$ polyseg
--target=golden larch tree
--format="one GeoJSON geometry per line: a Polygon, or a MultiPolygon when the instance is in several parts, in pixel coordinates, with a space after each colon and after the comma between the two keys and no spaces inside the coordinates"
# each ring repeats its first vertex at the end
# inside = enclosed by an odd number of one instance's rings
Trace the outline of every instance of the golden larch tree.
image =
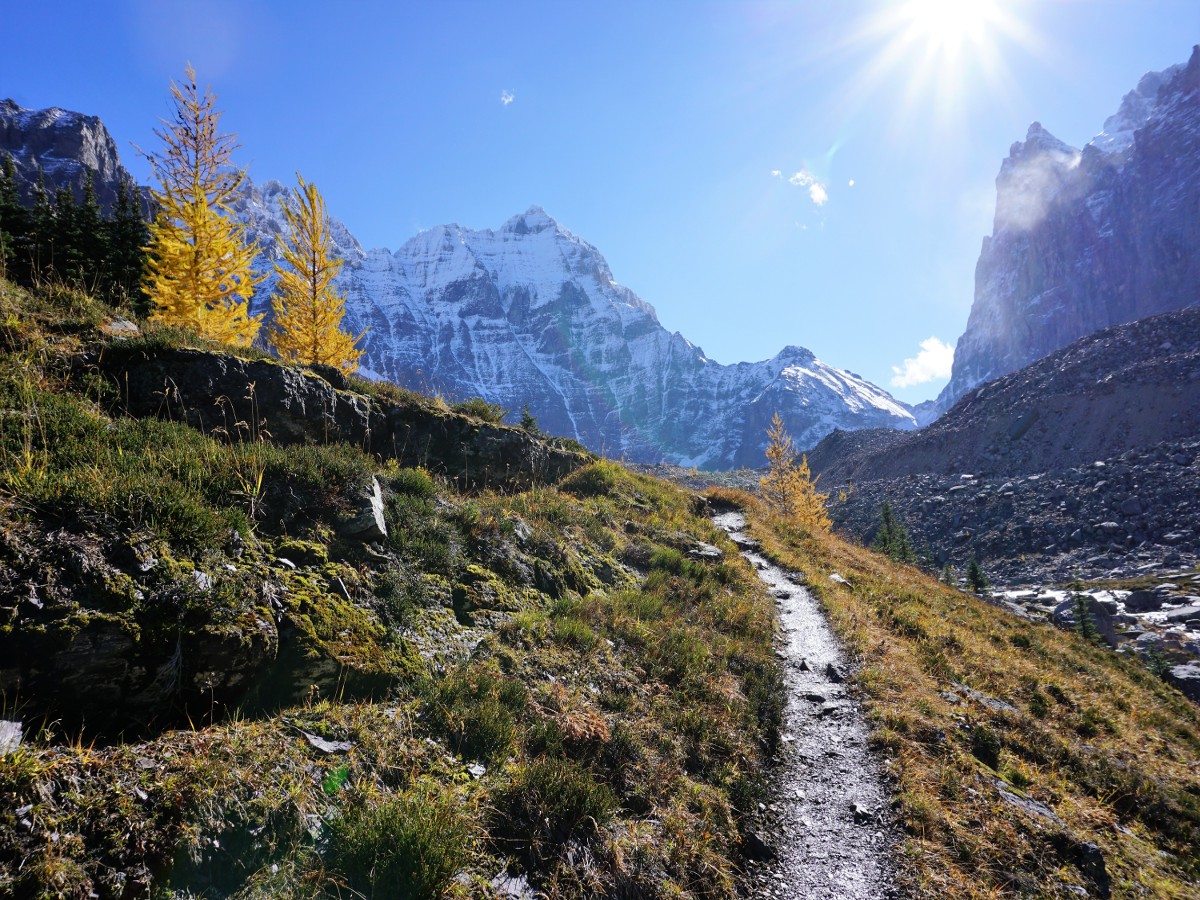
{"type": "Polygon", "coordinates": [[[770,505],[808,531],[827,531],[831,524],[826,511],[827,494],[818,493],[805,455],[800,455],[800,462],[796,463],[798,453],[791,437],[787,433],[777,410],[768,431],[768,446],[766,452],[768,463],[768,473],[760,479],[760,488],[763,496],[770,505]]]}
{"type": "Polygon", "coordinates": [[[366,333],[353,337],[340,329],[345,310],[345,294],[337,291],[333,283],[344,262],[335,256],[324,200],[317,188],[297,174],[298,187],[292,190],[291,202],[283,204],[289,234],[276,236],[281,260],[275,264],[278,280],[272,303],[274,321],[268,338],[281,359],[308,365],[319,364],[337,367],[348,373],[356,369],[363,352],[355,347],[366,333]]]}
{"type": "Polygon", "coordinates": [[[170,84],[174,113],[155,134],[163,144],[160,152],[146,155],[160,187],[151,190],[159,211],[150,229],[144,285],[153,305],[152,320],[193,330],[205,338],[247,347],[256,338],[262,317],[247,314],[253,289],[263,279],[251,270],[258,247],[245,241],[245,227],[233,218],[230,207],[246,173],[231,166],[232,153],[237,147],[235,135],[218,133],[220,114],[215,107],[216,98],[209,88],[200,96],[193,67],[187,66],[185,84],[170,84]]]}

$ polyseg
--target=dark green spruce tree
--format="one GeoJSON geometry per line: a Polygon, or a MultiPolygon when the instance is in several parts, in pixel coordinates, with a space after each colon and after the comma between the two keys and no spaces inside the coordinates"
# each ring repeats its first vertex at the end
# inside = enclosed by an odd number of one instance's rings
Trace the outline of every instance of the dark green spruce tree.
{"type": "Polygon", "coordinates": [[[916,562],[916,555],[907,528],[896,516],[889,501],[885,500],[880,509],[880,518],[872,548],[899,562],[911,564],[916,562]]]}
{"type": "Polygon", "coordinates": [[[20,243],[25,237],[28,231],[28,214],[20,202],[15,163],[10,153],[5,153],[0,165],[0,277],[18,277],[19,267],[20,243]]]}
{"type": "Polygon", "coordinates": [[[969,561],[966,573],[966,578],[967,584],[971,591],[977,594],[981,593],[988,586],[989,582],[978,561],[973,554],[969,561]]]}
{"type": "Polygon", "coordinates": [[[143,314],[147,312],[146,299],[142,291],[141,281],[145,257],[144,249],[148,241],[148,231],[141,209],[136,186],[122,181],[118,185],[112,217],[106,224],[108,234],[109,256],[107,293],[111,302],[118,303],[128,301],[143,314]]]}

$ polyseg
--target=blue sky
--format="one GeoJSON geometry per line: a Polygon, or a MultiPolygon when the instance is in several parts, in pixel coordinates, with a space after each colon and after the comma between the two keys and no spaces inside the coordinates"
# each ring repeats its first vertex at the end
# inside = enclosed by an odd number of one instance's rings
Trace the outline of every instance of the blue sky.
{"type": "Polygon", "coordinates": [[[829,363],[857,372],[912,403],[936,394],[945,378],[895,387],[895,372],[932,337],[952,346],[966,324],[981,238],[991,230],[995,175],[1004,156],[1034,120],[1076,147],[1092,137],[1143,73],[1186,60],[1200,36],[1200,3],[1191,0],[917,0],[764,3],[642,2],[289,2],[140,0],[6,4],[0,93],[28,107],[61,106],[101,116],[115,136],[127,166],[143,181],[147,170],[130,145],[155,146],[151,131],[168,111],[168,83],[190,62],[219,95],[225,126],[240,135],[240,158],[257,181],[303,173],[366,246],[397,247],[420,229],[447,222],[488,229],[536,203],[607,256],[615,277],[657,308],[661,321],[722,362],[765,359],[789,343],[807,347],[829,363]],[[978,21],[955,10],[971,3],[984,6],[978,21]]]}

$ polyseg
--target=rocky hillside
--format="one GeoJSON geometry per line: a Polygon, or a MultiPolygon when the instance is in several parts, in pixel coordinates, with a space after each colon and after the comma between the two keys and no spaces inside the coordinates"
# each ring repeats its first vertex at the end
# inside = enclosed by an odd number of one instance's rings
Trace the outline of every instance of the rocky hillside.
{"type": "MultiPolygon", "coordinates": [[[[333,242],[346,263],[338,284],[347,294],[346,326],[356,334],[366,328],[364,373],[413,389],[461,400],[478,396],[518,414],[526,404],[546,431],[574,438],[609,457],[719,469],[762,463],[766,429],[776,409],[799,441],[812,444],[834,428],[916,427],[911,411],[884,390],[797,347],[787,347],[769,361],[728,365],[717,364],[681,335],[662,328],[651,305],[617,282],[599,250],[570,232],[536,206],[493,230],[473,230],[450,224],[425,231],[396,250],[364,250],[342,222],[333,221],[333,242]]],[[[85,167],[95,169],[105,197],[123,175],[111,138],[98,119],[60,110],[26,111],[9,102],[0,108],[0,150],[14,153],[26,180],[40,164],[50,185],[79,182],[85,167]]],[[[267,272],[275,255],[274,237],[282,231],[285,187],[275,180],[256,185],[248,181],[234,208],[262,249],[258,266],[267,272]]],[[[266,280],[254,298],[253,312],[268,311],[273,279],[266,280]]]]}
{"type": "Polygon", "coordinates": [[[748,821],[765,789],[766,763],[779,738],[781,676],[772,648],[772,601],[697,497],[523,430],[468,418],[394,387],[281,365],[254,352],[235,356],[171,331],[155,330],[74,291],[46,287],[29,293],[0,279],[0,671],[0,895],[7,897],[321,897],[488,898],[554,894],[689,898],[733,896],[745,856],[748,821]]]}
{"type": "Polygon", "coordinates": [[[937,422],[914,434],[878,430],[830,435],[809,453],[809,461],[826,491],[849,494],[832,507],[834,523],[848,534],[871,540],[883,500],[891,502],[936,566],[948,562],[960,568],[975,554],[999,581],[1070,580],[1078,575],[1119,577],[1193,564],[1200,547],[1197,455],[1200,450],[1200,308],[1190,308],[1095,332],[1029,366],[973,390],[937,422]]]}
{"type": "Polygon", "coordinates": [[[1196,304],[1200,299],[1200,128],[1200,46],[1186,64],[1146,75],[1096,137],[1081,150],[1059,141],[1038,123],[1033,123],[1025,140],[1014,144],[997,177],[997,198],[993,234],[985,239],[976,270],[975,296],[966,329],[957,344],[951,380],[938,399],[944,411],[973,387],[1017,369],[1097,329],[1196,304]]]}
{"type": "Polygon", "coordinates": [[[1200,309],[1190,308],[1095,332],[1030,365],[969,392],[949,413],[917,433],[878,431],[831,435],[811,451],[808,461],[828,485],[921,474],[959,475],[964,474],[1025,475],[1084,465],[1132,450],[1200,438],[1200,309]]]}

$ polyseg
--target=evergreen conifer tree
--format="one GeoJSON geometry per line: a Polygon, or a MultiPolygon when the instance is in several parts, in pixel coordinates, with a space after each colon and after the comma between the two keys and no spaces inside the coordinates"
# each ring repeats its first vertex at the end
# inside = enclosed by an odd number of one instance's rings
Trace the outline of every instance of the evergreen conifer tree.
{"type": "Polygon", "coordinates": [[[15,277],[18,265],[18,252],[19,246],[28,229],[28,219],[25,209],[20,203],[15,164],[11,154],[5,153],[0,164],[0,277],[15,277]]]}
{"type": "Polygon", "coordinates": [[[78,211],[71,188],[65,185],[57,188],[54,197],[52,237],[53,268],[56,275],[61,279],[78,285],[81,279],[83,267],[83,257],[81,251],[82,234],[80,227],[78,211]]]}
{"type": "Polygon", "coordinates": [[[989,582],[975,556],[973,554],[969,561],[966,573],[966,579],[968,587],[975,593],[980,593],[988,586],[989,582]]]}
{"type": "Polygon", "coordinates": [[[38,165],[36,184],[34,188],[34,204],[29,216],[30,226],[27,244],[27,264],[30,277],[54,268],[54,241],[56,226],[53,205],[46,187],[44,173],[38,165]]]}
{"type": "Polygon", "coordinates": [[[910,564],[916,562],[916,557],[907,528],[896,516],[889,501],[885,500],[880,509],[880,523],[877,529],[873,547],[893,560],[910,564]]]}
{"type": "Polygon", "coordinates": [[[148,229],[142,215],[136,186],[123,182],[118,182],[116,198],[111,218],[107,223],[109,252],[108,257],[109,296],[115,302],[130,300],[143,312],[145,297],[141,288],[142,273],[145,266],[145,247],[148,237],[148,229]]]}
{"type": "Polygon", "coordinates": [[[283,205],[289,231],[288,236],[278,235],[277,242],[282,261],[275,264],[278,281],[272,304],[274,320],[270,335],[271,344],[282,359],[309,365],[318,364],[333,366],[353,373],[363,353],[355,347],[366,332],[354,337],[342,331],[345,295],[335,289],[333,282],[344,262],[335,257],[324,200],[314,184],[306,183],[297,173],[298,188],[293,189],[291,201],[283,205]]]}
{"type": "Polygon", "coordinates": [[[82,202],[75,210],[74,230],[77,242],[77,252],[80,268],[79,281],[95,290],[105,290],[109,281],[109,231],[103,218],[95,183],[95,172],[89,168],[85,179],[82,202]]]}
{"type": "Polygon", "coordinates": [[[540,434],[540,428],[537,419],[531,412],[527,403],[523,407],[519,425],[520,428],[532,434],[540,434]]]}
{"type": "Polygon", "coordinates": [[[209,88],[200,96],[193,67],[188,66],[184,85],[171,84],[174,116],[155,132],[164,145],[162,151],[147,155],[160,187],[152,193],[160,211],[150,230],[145,286],[153,305],[153,320],[189,328],[212,340],[244,346],[254,342],[262,317],[251,317],[247,310],[254,286],[263,279],[251,270],[256,248],[245,242],[245,228],[230,216],[230,206],[246,173],[231,166],[232,152],[237,148],[234,135],[218,133],[220,114],[215,108],[216,99],[209,88]]]}

